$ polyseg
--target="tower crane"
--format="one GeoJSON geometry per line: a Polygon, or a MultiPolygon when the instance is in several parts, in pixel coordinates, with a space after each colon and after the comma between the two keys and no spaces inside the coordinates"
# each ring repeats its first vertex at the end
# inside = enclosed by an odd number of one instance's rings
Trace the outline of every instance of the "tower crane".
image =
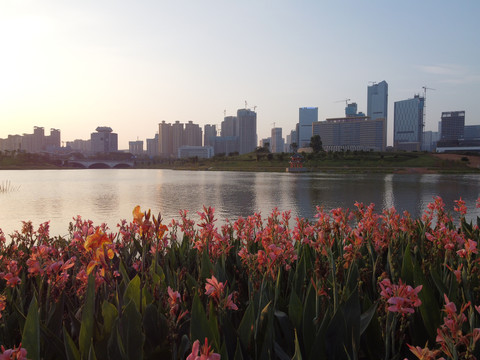
{"type": "Polygon", "coordinates": [[[335,101],[335,103],[341,102],[345,102],[346,105],[344,106],[348,106],[348,101],[352,100],[350,99],[345,99],[343,100],[335,101]]]}

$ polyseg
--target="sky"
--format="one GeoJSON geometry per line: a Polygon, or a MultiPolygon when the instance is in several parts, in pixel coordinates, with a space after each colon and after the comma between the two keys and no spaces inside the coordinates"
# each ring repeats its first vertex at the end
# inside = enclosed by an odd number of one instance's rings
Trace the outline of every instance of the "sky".
{"type": "Polygon", "coordinates": [[[367,88],[370,83],[385,80],[389,86],[388,133],[387,144],[393,144],[393,103],[423,93],[424,86],[435,90],[427,90],[425,130],[437,130],[442,111],[466,111],[466,125],[480,124],[480,27],[478,20],[480,0],[451,1],[384,1],[230,0],[127,1],[99,0],[64,1],[58,0],[1,0],[0,8],[0,139],[12,134],[33,133],[33,126],[61,129],[61,140],[88,139],[97,126],[110,126],[118,135],[119,149],[128,149],[128,141],[153,138],[160,122],[191,121],[200,125],[215,124],[219,127],[224,115],[235,115],[238,108],[256,108],[258,140],[270,136],[271,127],[282,127],[284,136],[296,127],[300,107],[318,107],[319,120],[344,116],[345,98],[357,103],[359,111],[367,112],[367,88]]]}

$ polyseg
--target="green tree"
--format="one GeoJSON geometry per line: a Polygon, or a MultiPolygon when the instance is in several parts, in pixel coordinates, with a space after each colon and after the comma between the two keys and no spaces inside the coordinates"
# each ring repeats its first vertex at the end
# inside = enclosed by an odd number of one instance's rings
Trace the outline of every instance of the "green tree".
{"type": "Polygon", "coordinates": [[[315,135],[311,137],[310,146],[313,150],[314,153],[318,153],[323,150],[322,143],[321,139],[319,135],[315,135]]]}
{"type": "Polygon", "coordinates": [[[296,153],[298,149],[298,144],[295,142],[294,142],[290,144],[290,148],[293,153],[296,153]]]}

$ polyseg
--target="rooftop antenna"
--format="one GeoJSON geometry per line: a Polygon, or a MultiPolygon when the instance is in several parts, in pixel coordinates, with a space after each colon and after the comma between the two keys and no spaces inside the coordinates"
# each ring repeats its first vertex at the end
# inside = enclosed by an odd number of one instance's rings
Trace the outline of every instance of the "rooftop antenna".
{"type": "Polygon", "coordinates": [[[257,107],[258,106],[253,106],[253,111],[255,112],[257,107]]]}
{"type": "Polygon", "coordinates": [[[435,90],[435,89],[427,87],[428,86],[423,86],[424,94],[424,101],[423,118],[423,127],[425,127],[426,119],[426,100],[427,90],[435,90]]]}
{"type": "Polygon", "coordinates": [[[247,101],[245,101],[245,109],[247,109],[247,101]]]}
{"type": "Polygon", "coordinates": [[[224,119],[226,116],[226,108],[224,111],[224,119]]]}

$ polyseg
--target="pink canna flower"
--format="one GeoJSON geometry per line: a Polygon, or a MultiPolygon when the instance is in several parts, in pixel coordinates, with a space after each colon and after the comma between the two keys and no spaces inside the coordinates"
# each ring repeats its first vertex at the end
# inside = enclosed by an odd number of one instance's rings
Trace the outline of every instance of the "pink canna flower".
{"type": "Polygon", "coordinates": [[[0,355],[0,360],[8,360],[12,359],[19,360],[27,360],[27,351],[26,349],[21,347],[21,342],[18,348],[14,347],[14,349],[8,349],[6,351],[3,345],[0,348],[2,352],[0,355]]]}
{"type": "Polygon", "coordinates": [[[180,301],[181,303],[181,297],[179,292],[177,291],[173,291],[168,285],[168,290],[167,288],[169,298],[168,299],[168,303],[170,307],[170,313],[171,315],[175,315],[177,313],[179,306],[180,301]]]}
{"type": "Polygon", "coordinates": [[[460,199],[454,201],[456,205],[454,207],[454,211],[455,211],[461,214],[462,218],[463,217],[465,216],[467,212],[467,208],[465,204],[465,202],[460,196],[460,199]]]}
{"type": "Polygon", "coordinates": [[[209,279],[206,279],[207,284],[205,286],[205,294],[219,301],[223,293],[224,288],[224,284],[222,282],[218,282],[218,281],[215,276],[211,276],[213,277],[209,279]]]}
{"type": "Polygon", "coordinates": [[[195,341],[192,347],[192,353],[188,356],[186,360],[220,360],[220,355],[211,351],[211,346],[208,345],[208,340],[209,339],[205,338],[205,343],[200,349],[200,344],[199,339],[195,341]],[[198,356],[199,352],[200,350],[200,356],[199,354],[198,356]]]}
{"type": "Polygon", "coordinates": [[[389,306],[387,306],[387,310],[391,312],[397,312],[403,315],[413,313],[415,307],[421,306],[421,301],[418,296],[418,293],[422,290],[422,285],[415,288],[413,288],[409,285],[404,284],[400,279],[399,285],[392,284],[390,280],[387,278],[378,284],[380,285],[381,291],[380,295],[384,298],[389,306]]]}

